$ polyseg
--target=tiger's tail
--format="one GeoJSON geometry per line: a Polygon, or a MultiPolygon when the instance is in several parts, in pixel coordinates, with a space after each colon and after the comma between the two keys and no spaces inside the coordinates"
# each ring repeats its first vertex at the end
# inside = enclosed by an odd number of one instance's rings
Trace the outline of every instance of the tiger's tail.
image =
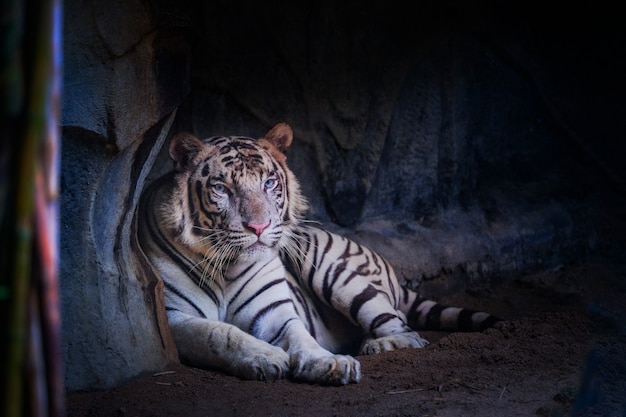
{"type": "Polygon", "coordinates": [[[498,317],[490,313],[459,307],[447,306],[432,300],[422,298],[417,294],[404,288],[404,296],[402,297],[400,309],[406,314],[408,323],[410,327],[416,330],[439,330],[469,332],[482,331],[493,326],[497,323],[503,321],[498,317]]]}

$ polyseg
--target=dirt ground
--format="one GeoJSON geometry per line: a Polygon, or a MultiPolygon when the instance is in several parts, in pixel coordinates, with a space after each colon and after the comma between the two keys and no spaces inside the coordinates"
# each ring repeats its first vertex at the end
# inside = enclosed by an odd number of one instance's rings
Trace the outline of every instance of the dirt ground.
{"type": "Polygon", "coordinates": [[[512,280],[485,295],[456,294],[441,301],[469,307],[486,309],[508,320],[503,327],[479,333],[448,333],[421,332],[432,343],[424,349],[399,351],[361,358],[363,378],[360,383],[341,387],[326,387],[285,381],[269,382],[246,381],[216,372],[178,366],[167,372],[139,377],[113,390],[67,393],[67,417],[94,416],[184,416],[485,416],[626,416],[626,268],[606,265],[566,266],[512,280]]]}

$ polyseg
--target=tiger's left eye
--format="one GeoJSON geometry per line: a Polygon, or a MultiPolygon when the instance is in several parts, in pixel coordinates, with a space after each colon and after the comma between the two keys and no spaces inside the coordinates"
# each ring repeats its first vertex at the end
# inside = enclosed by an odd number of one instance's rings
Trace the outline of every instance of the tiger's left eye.
{"type": "Polygon", "coordinates": [[[270,191],[274,189],[278,184],[278,179],[271,177],[266,180],[264,184],[264,190],[266,191],[270,191]]]}

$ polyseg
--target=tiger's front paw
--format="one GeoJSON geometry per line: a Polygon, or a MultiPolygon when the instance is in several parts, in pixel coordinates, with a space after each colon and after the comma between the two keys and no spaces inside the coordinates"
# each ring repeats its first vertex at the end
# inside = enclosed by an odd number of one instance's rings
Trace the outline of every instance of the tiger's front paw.
{"type": "Polygon", "coordinates": [[[362,355],[370,355],[405,348],[421,348],[426,346],[429,342],[421,337],[417,332],[409,332],[405,333],[400,333],[373,339],[369,339],[365,340],[359,352],[362,355]]]}
{"type": "Polygon", "coordinates": [[[289,371],[289,355],[282,349],[272,346],[267,346],[266,348],[247,354],[245,358],[242,358],[242,362],[239,367],[239,376],[245,379],[254,380],[275,380],[287,378],[289,371]]]}
{"type": "Polygon", "coordinates": [[[326,385],[345,385],[349,383],[358,383],[361,379],[360,363],[351,356],[343,355],[332,355],[315,358],[304,358],[300,355],[294,355],[292,358],[292,372],[293,378],[297,380],[326,385]]]}

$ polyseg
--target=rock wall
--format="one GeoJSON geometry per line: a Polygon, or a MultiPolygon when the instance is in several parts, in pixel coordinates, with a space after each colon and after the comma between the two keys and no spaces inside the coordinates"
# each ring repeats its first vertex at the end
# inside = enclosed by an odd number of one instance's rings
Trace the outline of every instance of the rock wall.
{"type": "Polygon", "coordinates": [[[61,281],[67,387],[73,389],[113,386],[138,373],[162,368],[177,357],[160,306],[160,286],[135,248],[132,219],[137,199],[146,183],[172,167],[166,155],[168,135],[185,128],[201,136],[239,134],[260,137],[276,122],[285,121],[293,126],[297,140],[287,157],[311,202],[310,217],[373,247],[391,260],[403,277],[426,294],[436,296],[460,289],[486,293],[493,283],[532,269],[543,269],[570,262],[592,260],[597,254],[620,256],[624,244],[620,214],[624,204],[626,168],[622,163],[624,122],[624,34],[611,16],[571,10],[552,16],[513,2],[501,6],[472,2],[416,3],[412,13],[380,5],[365,6],[356,2],[315,2],[284,5],[277,2],[180,2],[145,0],[105,2],[70,0],[65,3],[65,68],[63,102],[61,281]]]}
{"type": "Polygon", "coordinates": [[[69,389],[111,387],[130,377],[149,370],[159,370],[177,358],[162,306],[162,286],[144,265],[141,254],[135,251],[132,230],[134,209],[155,155],[151,155],[151,145],[156,143],[159,150],[171,126],[176,108],[189,89],[189,47],[179,34],[156,26],[154,14],[148,4],[138,1],[108,3],[83,1],[65,3],[65,61],[62,122],[63,128],[61,195],[61,258],[60,269],[66,384],[69,389]]]}

